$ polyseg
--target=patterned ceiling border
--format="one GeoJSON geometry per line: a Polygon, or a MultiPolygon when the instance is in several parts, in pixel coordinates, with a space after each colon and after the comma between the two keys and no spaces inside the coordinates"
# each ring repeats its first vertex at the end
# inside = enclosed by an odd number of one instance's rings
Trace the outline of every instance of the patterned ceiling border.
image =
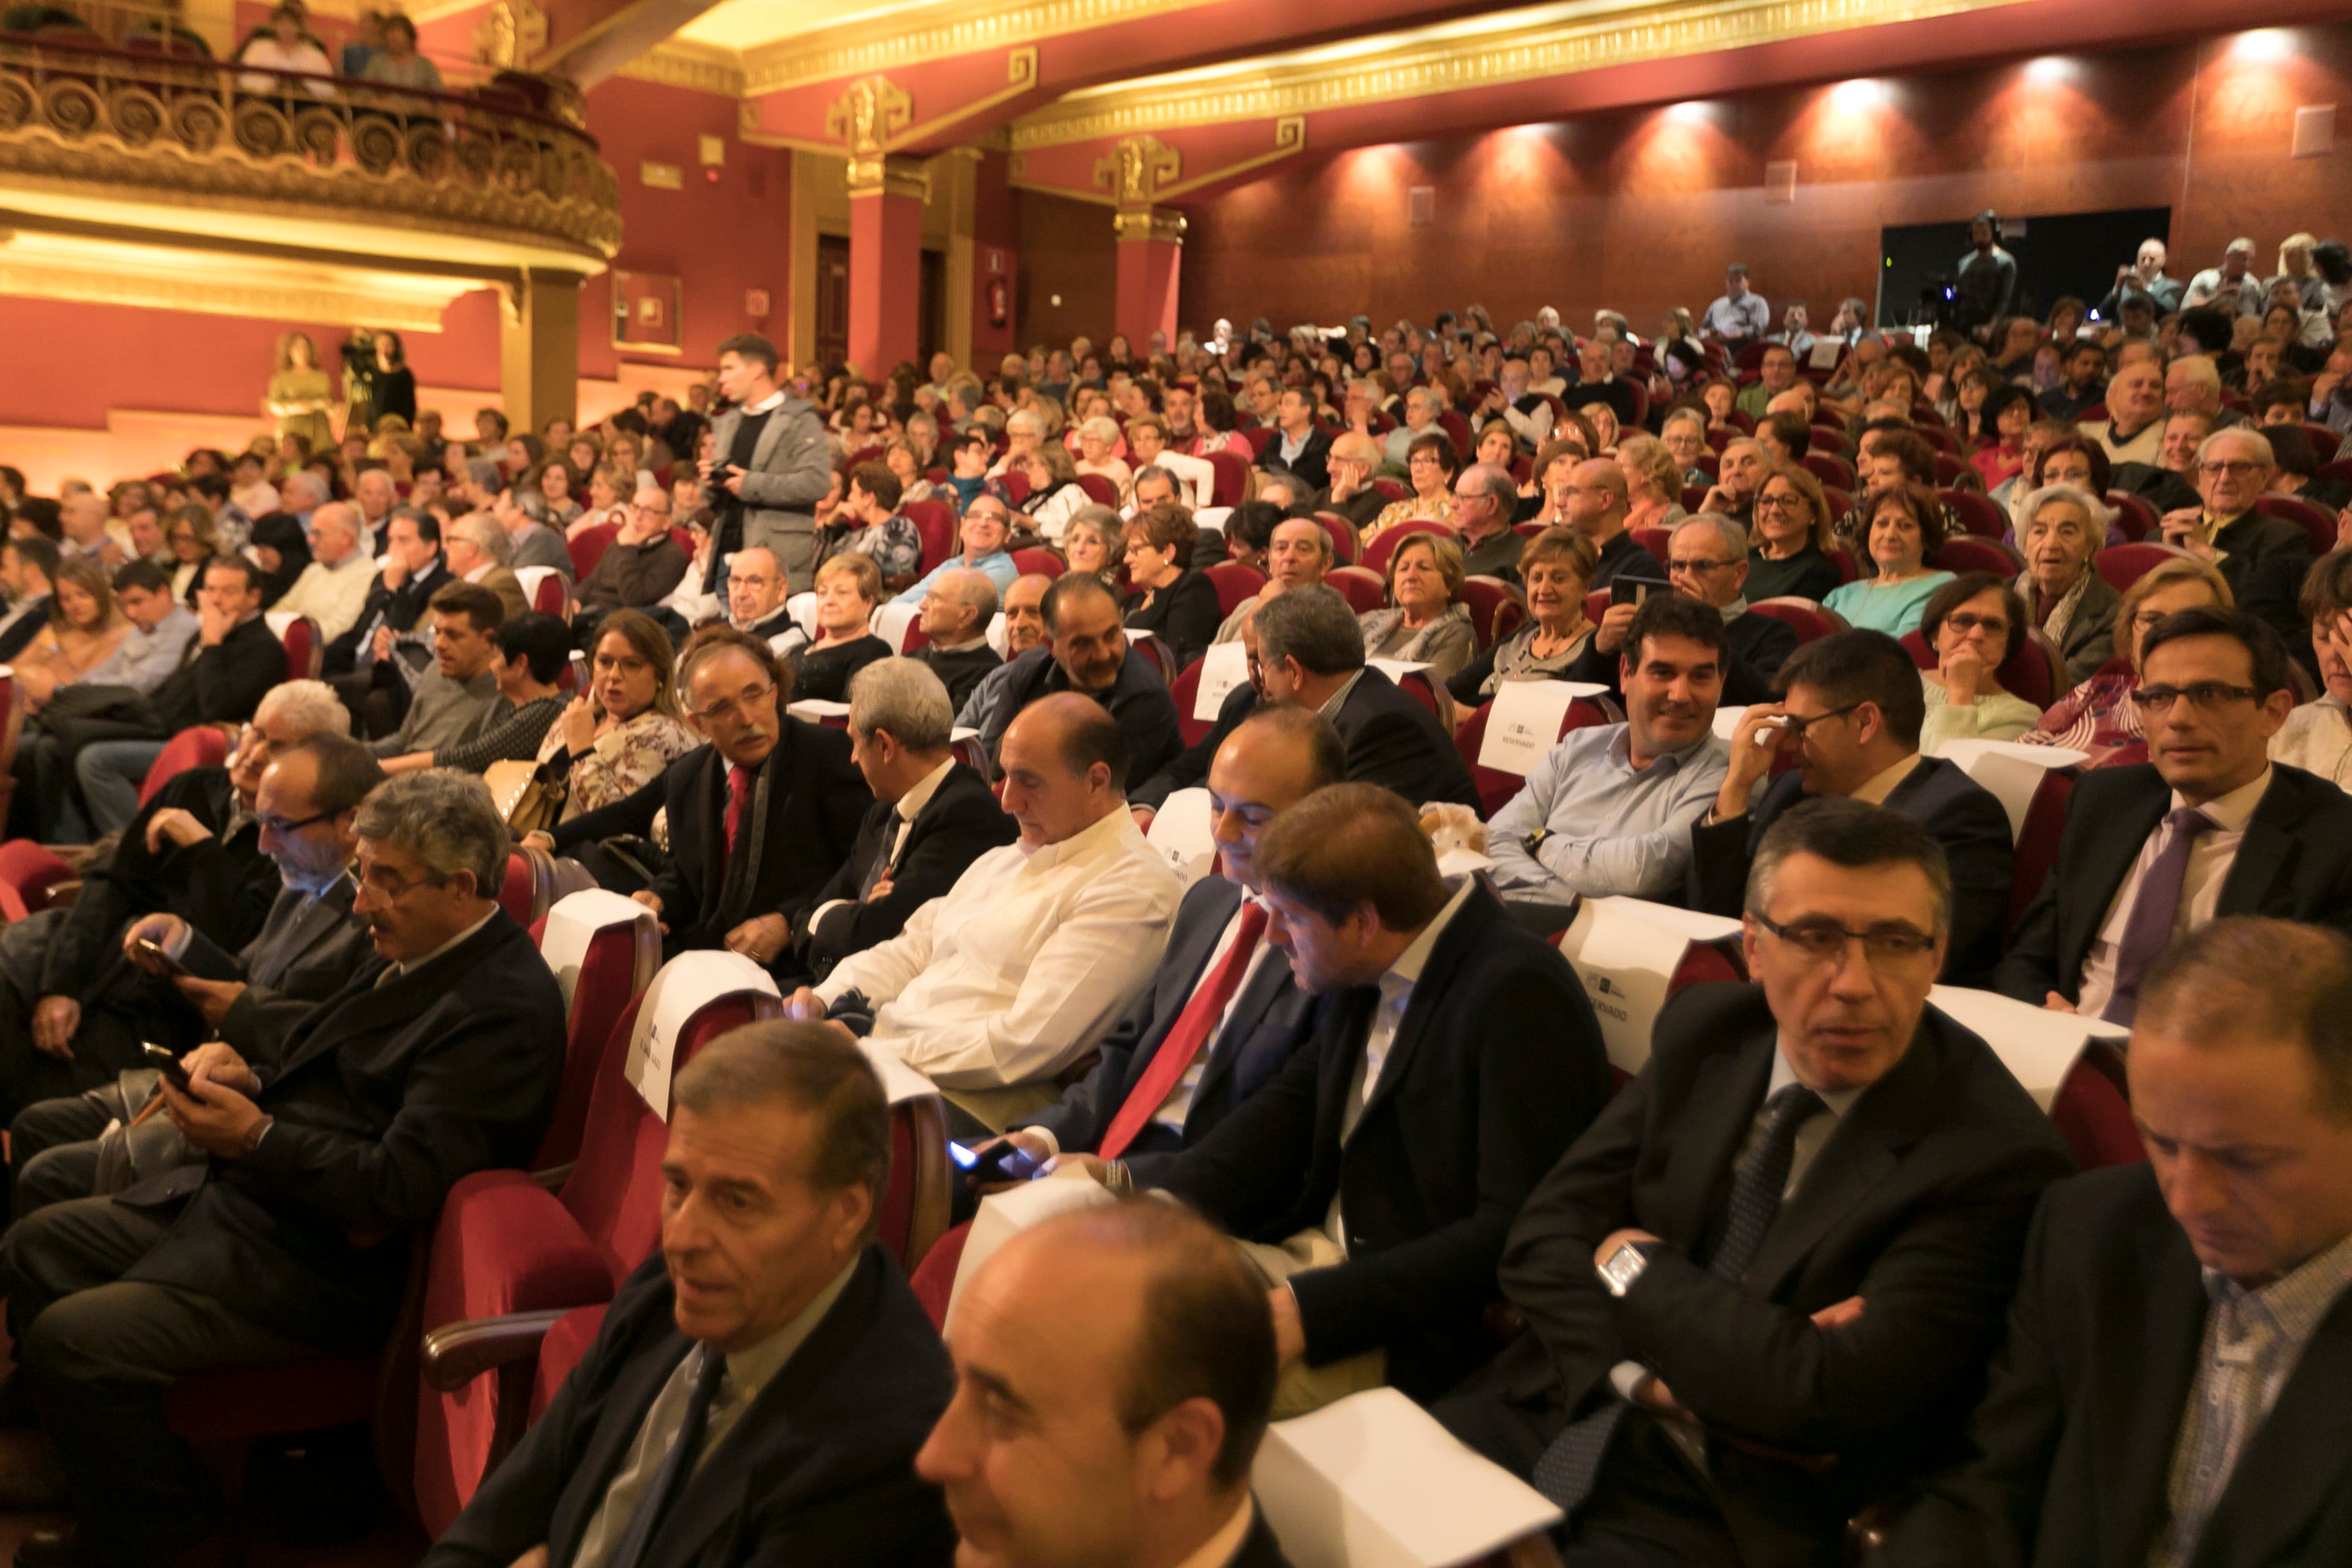
{"type": "Polygon", "coordinates": [[[672,37],[619,68],[616,75],[667,86],[730,98],[744,96],[745,76],[738,56],[730,50],[672,37]]]}
{"type": "Polygon", "coordinates": [[[1218,2],[1214,0],[978,0],[977,4],[927,5],[917,11],[861,25],[753,47],[740,53],[747,94],[755,96],[814,82],[889,69],[1001,47],[1012,47],[1132,20],[1167,16],[1218,2]]]}

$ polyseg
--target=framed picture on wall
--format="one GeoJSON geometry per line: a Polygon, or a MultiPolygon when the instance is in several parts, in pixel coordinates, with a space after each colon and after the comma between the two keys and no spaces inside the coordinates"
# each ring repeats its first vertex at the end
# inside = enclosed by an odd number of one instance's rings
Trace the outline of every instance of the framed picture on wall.
{"type": "Polygon", "coordinates": [[[617,270],[613,273],[613,345],[617,349],[666,353],[682,353],[684,345],[682,313],[682,281],[678,277],[617,270]]]}

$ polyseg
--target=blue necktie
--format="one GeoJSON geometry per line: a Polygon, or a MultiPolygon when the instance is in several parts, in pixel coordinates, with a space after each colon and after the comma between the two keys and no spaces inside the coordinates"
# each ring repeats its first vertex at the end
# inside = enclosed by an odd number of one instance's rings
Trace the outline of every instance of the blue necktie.
{"type": "Polygon", "coordinates": [[[701,1358],[691,1394],[672,1444],[607,1562],[607,1568],[641,1568],[648,1556],[648,1549],[667,1508],[689,1477],[702,1438],[709,1410],[727,1369],[725,1356],[706,1345],[698,1345],[691,1354],[701,1358]]]}

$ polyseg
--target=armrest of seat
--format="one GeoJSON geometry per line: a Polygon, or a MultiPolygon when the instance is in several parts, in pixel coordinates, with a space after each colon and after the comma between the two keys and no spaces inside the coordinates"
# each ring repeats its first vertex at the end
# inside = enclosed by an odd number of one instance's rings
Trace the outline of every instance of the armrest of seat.
{"type": "Polygon", "coordinates": [[[534,1359],[547,1332],[571,1309],[557,1309],[457,1321],[426,1333],[422,1343],[421,1370],[426,1384],[439,1393],[457,1393],[481,1373],[509,1364],[534,1359]]]}
{"type": "Polygon", "coordinates": [[[423,1320],[425,1328],[546,1310],[560,1310],[609,1300],[617,1283],[614,1262],[556,1197],[520,1172],[485,1172],[467,1176],[453,1186],[434,1237],[423,1320]]]}

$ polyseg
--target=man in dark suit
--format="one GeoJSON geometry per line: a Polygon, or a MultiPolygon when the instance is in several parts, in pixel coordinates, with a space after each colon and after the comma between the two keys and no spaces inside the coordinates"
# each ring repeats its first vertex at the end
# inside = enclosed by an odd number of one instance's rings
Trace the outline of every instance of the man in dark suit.
{"type": "Polygon", "coordinates": [[[223,1508],[212,1476],[165,1420],[168,1385],[201,1370],[378,1348],[400,1305],[415,1231],[432,1223],[450,1185],[473,1171],[518,1165],[540,1142],[552,1110],[564,1059],[563,998],[530,938],[495,902],[509,849],[507,830],[478,778],[430,770],[386,782],[361,808],[358,910],[373,929],[377,955],[256,1065],[215,1041],[183,1059],[190,1088],[162,1087],[165,1110],[191,1149],[206,1156],[114,1194],[53,1203],[17,1220],[0,1241],[0,1274],[20,1365],[28,1375],[76,1516],[72,1531],[38,1534],[19,1551],[36,1563],[159,1563],[205,1540],[223,1508]]]}
{"type": "Polygon", "coordinates": [[[1607,588],[1621,575],[1658,583],[1666,581],[1666,569],[1628,530],[1629,498],[1623,473],[1613,458],[1595,458],[1575,465],[1562,491],[1569,499],[1563,521],[1594,544],[1600,555],[1589,586],[1594,590],[1607,588]]]}
{"type": "Polygon", "coordinates": [[[711,742],[672,763],[659,778],[625,799],[563,824],[551,836],[558,852],[572,844],[649,832],[656,809],[667,807],[670,860],[647,889],[631,895],[663,917],[667,952],[724,948],[770,965],[786,950],[795,916],[803,916],[853,848],[872,797],[851,758],[848,735],[786,714],[791,676],[763,642],[722,625],[698,632],[682,659],[677,678],[692,725],[711,742]]]}
{"type": "Polygon", "coordinates": [[[1234,1106],[1263,1086],[1320,1026],[1328,1004],[1300,988],[1280,952],[1264,939],[1269,919],[1254,858],[1258,837],[1278,814],[1319,788],[1342,781],[1343,758],[1337,737],[1324,721],[1299,709],[1274,708],[1256,712],[1226,740],[1210,773],[1217,872],[1188,889],[1153,980],[1101,1044],[1096,1067],[1055,1105],[1013,1124],[1007,1136],[1042,1164],[1066,1150],[1119,1159],[1146,1175],[1212,1131],[1234,1106]]]}
{"type": "MultiPolygon", "coordinates": [[[[89,1058],[122,1068],[149,1066],[139,1055],[140,1043],[150,1039],[184,1054],[217,1034],[248,1061],[266,1060],[291,1026],[342,987],[373,951],[367,924],[352,911],[356,885],[348,870],[357,847],[355,824],[361,804],[385,776],[366,748],[345,735],[321,732],[278,752],[263,774],[252,809],[262,852],[279,889],[258,933],[232,952],[179,913],[160,910],[128,921],[114,941],[124,960],[96,990],[75,1041],[77,1062],[89,1058]]],[[[94,1172],[36,1157],[60,1145],[81,1144],[88,1158],[110,1118],[137,1112],[110,1080],[80,1094],[40,1100],[14,1119],[8,1142],[17,1212],[90,1192],[94,1172]]]]}
{"type": "Polygon", "coordinates": [[[2151,760],[2144,765],[2091,770],[2074,787],[2057,862],[2022,920],[1994,976],[1996,988],[2021,1000],[2130,1023],[2137,992],[2168,940],[2221,914],[2261,914],[2343,927],[2352,926],[2352,798],[2326,780],[2268,759],[2266,746],[2294,707],[2286,656],[2275,638],[2242,611],[2200,608],[2172,615],[2141,636],[2138,704],[2151,760]]]}
{"type": "Polygon", "coordinates": [[[2131,1098],[2150,1162],[2094,1172],[2054,1187],[2038,1215],[1990,1394],[1970,1422],[1969,1461],[1933,1482],[1874,1561],[1896,1568],[2068,1568],[2087,1564],[2300,1565],[2352,1562],[2352,1450],[2344,1442],[2346,1394],[2352,1382],[2352,947],[2340,933],[2273,919],[2219,919],[2174,942],[2141,996],[2129,1056],[2131,1098]]]}
{"type": "Polygon", "coordinates": [[[2013,840],[2005,807],[1952,763],[1917,752],[1925,702],[1916,664],[1895,638],[1862,628],[1831,635],[1801,647],[1781,669],[1782,700],[1751,705],[1733,735],[1729,771],[1714,808],[1692,830],[1693,856],[1685,901],[1694,910],[1728,917],[1742,913],[1749,870],[1764,835],[1790,808],[1807,799],[1841,796],[1885,806],[1919,823],[1942,849],[1952,888],[1952,912],[1945,978],[1955,984],[1981,985],[1998,961],[2011,902],[2013,840]],[[1754,794],[1778,755],[1797,763],[1754,794]]]}
{"type": "Polygon", "coordinates": [[[1836,1563],[1848,1518],[1937,1459],[1983,1385],[2036,1199],[2072,1169],[2064,1142],[1985,1042],[1926,1005],[1948,936],[1949,889],[1936,844],[1907,817],[1834,798],[1791,810],[1766,837],[1750,881],[1744,947],[1756,984],[1693,986],[1660,1014],[1649,1062],[1526,1204],[1501,1264],[1504,1289],[1533,1331],[1437,1412],[1458,1436],[1523,1476],[1568,1512],[1568,1560],[1583,1564],[1836,1563]]]}
{"type": "Polygon", "coordinates": [[[953,1385],[948,1359],[895,1260],[873,1240],[891,1163],[888,1109],[880,1081],[856,1045],[819,1026],[769,1021],[737,1029],[705,1047],[676,1079],[664,1173],[670,1184],[658,1249],[621,1289],[593,1344],[551,1404],[424,1561],[427,1568],[503,1568],[520,1563],[672,1568],[718,1563],[947,1568],[954,1539],[938,1494],[910,1465],[953,1385]]]}
{"type": "Polygon", "coordinates": [[[1332,438],[1316,427],[1313,396],[1302,388],[1285,388],[1276,402],[1274,435],[1261,452],[1260,466],[1270,473],[1289,475],[1300,482],[1299,500],[1329,487],[1328,463],[1332,438]]]}
{"type": "Polygon", "coordinates": [[[961,1538],[958,1568],[1095,1568],[1101,1564],[1172,1563],[1187,1568],[1286,1568],[1286,1561],[1249,1491],[1252,1461],[1268,1423],[1277,1359],[1260,1284],[1226,1241],[1198,1218],[1164,1203],[1127,1203],[1066,1214],[1018,1233],[987,1261],[959,1298],[948,1341],[958,1379],[954,1397],[916,1459],[917,1473],[940,1486],[961,1538]]]}
{"type": "MultiPolygon", "coordinates": [[[[1494,1268],[1512,1217],[1534,1185],[1607,1100],[1607,1069],[1597,1023],[1575,975],[1556,950],[1517,927],[1486,887],[1473,879],[1449,893],[1412,807],[1379,787],[1346,783],[1317,792],[1279,816],[1260,839],[1255,860],[1272,915],[1269,938],[1286,952],[1301,989],[1338,995],[1318,1040],[1150,1180],[1246,1240],[1245,1253],[1265,1278],[1285,1371],[1276,1409],[1290,1415],[1381,1382],[1424,1401],[1449,1388],[1492,1351],[1483,1315],[1495,1298],[1494,1268]]],[[[1117,1186],[1126,1173],[1097,1162],[1089,1167],[1117,1186]]]]}
{"type": "MultiPolygon", "coordinates": [[[[385,525],[383,563],[369,590],[356,622],[325,647],[322,670],[361,722],[365,738],[381,737],[397,728],[407,708],[410,683],[392,663],[404,657],[394,645],[418,637],[433,595],[454,580],[442,552],[439,520],[428,510],[405,505],[394,509],[385,525]]],[[[424,662],[421,655],[404,660],[412,668],[424,662]]]]}
{"type": "Polygon", "coordinates": [[[2306,563],[2311,554],[2309,535],[2299,523],[2254,510],[2257,500],[2267,490],[2278,469],[2269,439],[2252,428],[2234,427],[2208,434],[2198,448],[2197,486],[2201,504],[2167,512],[2161,519],[2162,541],[2215,564],[2242,600],[2256,568],[2274,559],[2306,563]]]}
{"type": "Polygon", "coordinates": [[[52,605],[54,577],[60,562],[56,543],[37,533],[23,540],[12,538],[0,544],[0,592],[5,592],[6,613],[0,616],[0,659],[14,658],[47,627],[52,605]]]}
{"type": "Polygon", "coordinates": [[[1012,843],[1019,830],[982,777],[954,758],[950,743],[954,711],[938,677],[913,658],[883,659],[860,669],[850,685],[848,725],[853,760],[875,797],[847,857],[805,913],[793,916],[792,968],[820,980],[842,959],[898,935],[917,907],[947,892],[971,863],[990,849],[1012,843]]]}
{"type": "Polygon", "coordinates": [[[911,656],[932,669],[947,689],[952,711],[960,711],[974,689],[1003,661],[987,641],[988,627],[997,613],[999,598],[994,583],[982,572],[961,567],[934,576],[926,594],[919,622],[927,643],[911,656]]]}
{"type": "Polygon", "coordinates": [[[1126,740],[1128,772],[1118,783],[1123,790],[1130,780],[1149,779],[1181,750],[1181,737],[1174,704],[1157,664],[1128,643],[1118,599],[1092,574],[1065,574],[1047,590],[1042,605],[1048,642],[1015,658],[1006,668],[1006,688],[981,727],[981,740],[992,764],[999,766],[1004,732],[1020,711],[1045,695],[1077,691],[1099,702],[1116,720],[1126,740]]]}
{"type": "MultiPolygon", "coordinates": [[[[1727,518],[1711,514],[1688,519],[1673,530],[1666,569],[1674,590],[1718,609],[1725,620],[1726,655],[1721,702],[1730,705],[1750,705],[1769,701],[1780,667],[1799,647],[1797,634],[1790,624],[1749,609],[1743,591],[1750,566],[1744,529],[1727,518]]],[[[1620,659],[1637,604],[1612,604],[1600,620],[1584,653],[1570,668],[1567,679],[1597,682],[1619,690],[1620,659]]]]}

